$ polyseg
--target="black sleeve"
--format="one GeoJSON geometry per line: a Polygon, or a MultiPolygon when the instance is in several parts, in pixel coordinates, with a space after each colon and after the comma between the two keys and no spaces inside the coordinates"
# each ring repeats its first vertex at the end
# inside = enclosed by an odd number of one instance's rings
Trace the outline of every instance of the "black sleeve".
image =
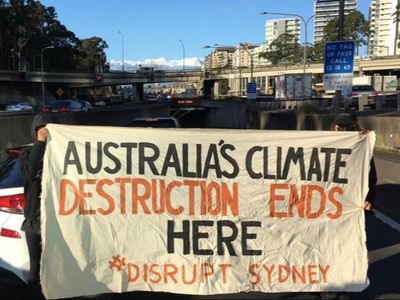
{"type": "Polygon", "coordinates": [[[374,158],[372,158],[370,162],[369,181],[368,183],[369,189],[366,200],[372,204],[374,204],[375,200],[375,196],[377,180],[377,174],[374,161],[374,158]]]}
{"type": "Polygon", "coordinates": [[[36,141],[33,145],[31,149],[23,152],[20,157],[21,173],[24,182],[34,180],[38,172],[43,166],[43,160],[46,143],[41,141],[36,141]]]}

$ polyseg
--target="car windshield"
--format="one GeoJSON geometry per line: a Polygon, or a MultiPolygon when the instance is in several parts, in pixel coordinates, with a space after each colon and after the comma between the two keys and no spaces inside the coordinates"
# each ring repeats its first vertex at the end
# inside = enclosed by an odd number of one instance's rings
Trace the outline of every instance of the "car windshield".
{"type": "Polygon", "coordinates": [[[17,158],[13,157],[8,157],[0,166],[0,189],[7,188],[21,187],[23,185],[20,173],[20,166],[19,161],[17,158]]]}
{"type": "Polygon", "coordinates": [[[358,92],[367,92],[374,91],[374,88],[371,86],[353,86],[353,91],[358,92]]]}
{"type": "Polygon", "coordinates": [[[177,127],[177,126],[176,122],[172,119],[168,118],[150,118],[148,119],[136,119],[132,122],[132,126],[135,127],[144,127],[163,128],[173,128],[177,127]]]}

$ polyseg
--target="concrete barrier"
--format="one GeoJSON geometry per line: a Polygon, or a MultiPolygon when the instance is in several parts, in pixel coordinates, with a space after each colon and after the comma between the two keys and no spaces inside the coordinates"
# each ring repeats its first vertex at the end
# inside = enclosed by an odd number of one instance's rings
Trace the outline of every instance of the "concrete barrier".
{"type": "Polygon", "coordinates": [[[361,95],[358,99],[358,110],[360,111],[364,111],[365,105],[367,103],[368,95],[361,95]]]}
{"type": "Polygon", "coordinates": [[[380,95],[375,97],[375,109],[377,110],[381,110],[385,103],[385,99],[386,97],[384,95],[380,95]]]}
{"type": "Polygon", "coordinates": [[[398,93],[397,96],[397,111],[400,112],[400,93],[398,93]]]}
{"type": "MultiPolygon", "coordinates": [[[[106,126],[128,126],[133,119],[137,117],[155,117],[170,116],[169,104],[156,104],[151,106],[137,105],[139,106],[128,106],[111,108],[108,110],[88,112],[80,112],[61,114],[63,113],[54,113],[53,115],[56,122],[60,124],[106,126]]],[[[34,114],[0,116],[0,162],[4,159],[5,156],[4,149],[17,146],[24,144],[31,143],[33,139],[30,135],[31,124],[34,117],[34,114]]]]}

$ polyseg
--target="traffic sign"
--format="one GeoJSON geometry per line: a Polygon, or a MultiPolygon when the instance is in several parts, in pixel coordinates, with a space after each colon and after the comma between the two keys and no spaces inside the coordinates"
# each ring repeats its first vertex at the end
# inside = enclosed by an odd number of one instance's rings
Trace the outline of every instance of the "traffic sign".
{"type": "Polygon", "coordinates": [[[324,66],[324,88],[327,90],[341,90],[343,95],[347,96],[351,95],[351,91],[353,74],[354,58],[354,54],[355,46],[354,41],[338,41],[336,42],[330,42],[326,43],[325,47],[324,66]]]}
{"type": "Polygon", "coordinates": [[[63,89],[59,88],[56,90],[56,93],[60,98],[64,93],[63,89]]]}
{"type": "Polygon", "coordinates": [[[256,82],[250,82],[248,83],[247,84],[247,99],[256,99],[257,97],[257,86],[256,82]]]}

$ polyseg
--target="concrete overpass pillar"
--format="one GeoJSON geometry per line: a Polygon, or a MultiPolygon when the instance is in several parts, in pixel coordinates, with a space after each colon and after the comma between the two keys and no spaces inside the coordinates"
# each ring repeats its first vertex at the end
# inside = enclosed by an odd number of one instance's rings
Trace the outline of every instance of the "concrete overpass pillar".
{"type": "Polygon", "coordinates": [[[212,99],[214,95],[213,96],[214,82],[216,81],[210,80],[204,80],[203,87],[204,85],[204,97],[207,99],[212,99]]]}
{"type": "Polygon", "coordinates": [[[139,101],[143,100],[144,96],[144,84],[142,83],[137,83],[135,84],[136,94],[136,99],[139,101]]]}

